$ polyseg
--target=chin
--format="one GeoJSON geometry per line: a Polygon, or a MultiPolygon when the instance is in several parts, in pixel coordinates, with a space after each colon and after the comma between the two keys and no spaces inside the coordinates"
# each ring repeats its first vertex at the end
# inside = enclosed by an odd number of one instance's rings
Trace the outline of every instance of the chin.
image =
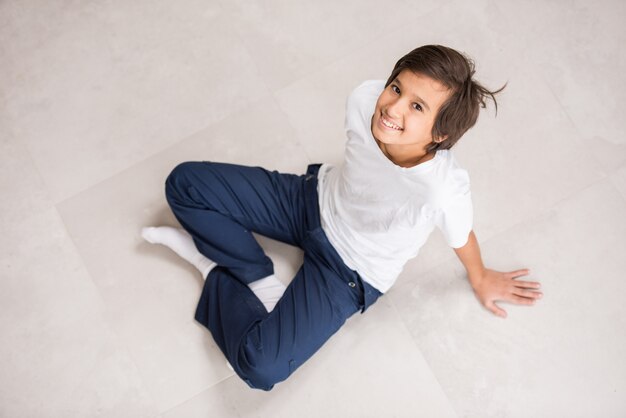
{"type": "Polygon", "coordinates": [[[396,137],[387,135],[379,129],[376,129],[378,130],[372,132],[375,139],[376,139],[380,142],[386,144],[394,144],[398,143],[397,139],[396,137]]]}

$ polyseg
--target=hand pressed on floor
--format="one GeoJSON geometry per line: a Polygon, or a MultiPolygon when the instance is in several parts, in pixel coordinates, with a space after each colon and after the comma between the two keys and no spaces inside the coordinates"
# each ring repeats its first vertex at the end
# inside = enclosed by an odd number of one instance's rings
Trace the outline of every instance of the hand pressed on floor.
{"type": "Polygon", "coordinates": [[[537,300],[541,298],[543,294],[539,292],[540,286],[539,282],[516,280],[517,277],[525,276],[529,274],[529,269],[523,269],[510,272],[501,272],[489,269],[484,269],[482,276],[469,278],[476,296],[485,307],[496,315],[506,318],[507,313],[494,302],[499,301],[503,301],[521,305],[534,305],[537,300]]]}

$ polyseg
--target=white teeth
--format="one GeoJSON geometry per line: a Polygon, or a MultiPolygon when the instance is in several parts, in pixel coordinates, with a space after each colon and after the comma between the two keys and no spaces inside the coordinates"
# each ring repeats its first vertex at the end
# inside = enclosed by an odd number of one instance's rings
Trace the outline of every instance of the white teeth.
{"type": "Polygon", "coordinates": [[[388,122],[385,118],[382,118],[382,121],[384,125],[393,129],[400,130],[401,130],[401,128],[388,122]]]}

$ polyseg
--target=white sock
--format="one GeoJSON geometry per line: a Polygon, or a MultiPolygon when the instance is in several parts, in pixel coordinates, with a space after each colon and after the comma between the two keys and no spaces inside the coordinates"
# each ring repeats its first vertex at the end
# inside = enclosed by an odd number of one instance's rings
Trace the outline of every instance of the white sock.
{"type": "Polygon", "coordinates": [[[263,304],[268,312],[272,311],[286,290],[286,286],[276,278],[277,277],[273,274],[262,279],[253,282],[247,285],[260,300],[263,304]]]}
{"type": "Polygon", "coordinates": [[[190,234],[183,229],[164,226],[159,227],[146,227],[142,228],[141,233],[142,237],[147,241],[154,244],[161,244],[167,246],[181,257],[196,267],[205,279],[212,268],[216,267],[216,263],[209,259],[199,252],[190,234]]]}
{"type": "MultiPolygon", "coordinates": [[[[216,263],[206,257],[198,251],[190,234],[183,229],[164,226],[159,227],[143,227],[141,233],[142,237],[147,241],[154,244],[161,244],[167,246],[175,252],[182,258],[194,265],[201,273],[205,280],[211,269],[215,267],[216,263]]],[[[252,282],[248,286],[260,300],[263,304],[268,312],[272,311],[285,291],[287,287],[281,282],[273,274],[262,279],[252,282]]]]}

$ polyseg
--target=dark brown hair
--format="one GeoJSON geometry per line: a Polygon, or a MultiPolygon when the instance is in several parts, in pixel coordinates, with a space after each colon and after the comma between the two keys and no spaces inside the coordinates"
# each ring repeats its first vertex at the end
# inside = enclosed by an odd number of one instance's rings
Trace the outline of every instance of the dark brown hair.
{"type": "Polygon", "coordinates": [[[449,149],[475,124],[478,118],[480,107],[486,108],[486,99],[491,98],[494,103],[497,115],[497,102],[494,96],[505,88],[506,84],[496,91],[490,91],[472,78],[475,72],[474,61],[454,49],[439,45],[426,45],[415,49],[399,59],[385,85],[385,89],[404,69],[432,78],[451,90],[451,95],[442,105],[435,119],[432,130],[433,139],[448,136],[445,140],[438,143],[434,142],[427,147],[427,153],[439,149],[449,149]]]}

